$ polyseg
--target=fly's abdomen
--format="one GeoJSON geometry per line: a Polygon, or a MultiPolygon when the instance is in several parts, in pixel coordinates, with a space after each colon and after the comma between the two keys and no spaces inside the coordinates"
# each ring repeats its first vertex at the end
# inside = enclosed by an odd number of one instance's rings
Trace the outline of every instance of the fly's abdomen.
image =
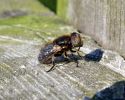
{"type": "Polygon", "coordinates": [[[41,50],[39,55],[38,56],[38,60],[41,62],[39,63],[48,64],[52,63],[52,56],[54,55],[53,48],[53,44],[50,44],[46,46],[42,49],[41,50]]]}

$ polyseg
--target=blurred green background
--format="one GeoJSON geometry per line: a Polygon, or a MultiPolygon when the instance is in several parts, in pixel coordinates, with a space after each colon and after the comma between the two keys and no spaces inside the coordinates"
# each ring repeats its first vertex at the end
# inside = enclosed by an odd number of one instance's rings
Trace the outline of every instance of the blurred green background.
{"type": "Polygon", "coordinates": [[[39,0],[39,1],[49,8],[51,10],[56,13],[57,5],[57,0],[39,0]]]}
{"type": "Polygon", "coordinates": [[[56,14],[61,17],[65,20],[68,18],[66,16],[67,12],[68,0],[38,0],[47,7],[56,14]]]}
{"type": "Polygon", "coordinates": [[[73,30],[70,26],[69,28],[68,24],[64,22],[66,22],[66,12],[65,14],[66,6],[65,7],[67,0],[0,0],[0,35],[9,36],[20,39],[24,39],[37,40],[38,42],[38,37],[40,40],[44,40],[40,38],[42,37],[45,38],[49,38],[56,37],[64,33],[68,33],[72,31],[73,30]],[[38,35],[39,33],[39,37],[38,35]]]}

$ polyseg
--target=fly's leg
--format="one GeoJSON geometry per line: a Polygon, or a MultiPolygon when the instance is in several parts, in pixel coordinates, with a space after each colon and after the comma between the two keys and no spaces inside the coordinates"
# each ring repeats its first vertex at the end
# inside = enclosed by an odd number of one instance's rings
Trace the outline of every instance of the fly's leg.
{"type": "Polygon", "coordinates": [[[80,48],[79,46],[78,50],[75,51],[71,49],[70,51],[73,52],[77,52],[78,56],[82,57],[79,52],[80,48]]]}
{"type": "Polygon", "coordinates": [[[79,67],[79,62],[80,61],[76,60],[75,59],[76,67],[79,67]]]}
{"type": "Polygon", "coordinates": [[[80,46],[78,49],[79,52],[80,48],[80,46]]]}
{"type": "Polygon", "coordinates": [[[70,59],[68,55],[67,56],[67,52],[64,52],[64,57],[68,59],[69,60],[70,59]]]}
{"type": "Polygon", "coordinates": [[[77,51],[76,51],[79,56],[82,57],[79,53],[80,49],[80,46],[77,51]]]}
{"type": "Polygon", "coordinates": [[[53,70],[55,66],[55,60],[54,62],[55,58],[53,55],[52,60],[52,62],[53,66],[48,70],[45,72],[49,72],[53,70]]]}
{"type": "Polygon", "coordinates": [[[72,52],[77,52],[71,49],[69,50],[72,52]]]}
{"type": "Polygon", "coordinates": [[[77,53],[81,58],[81,55],[79,53],[79,49],[75,51],[71,49],[70,51],[72,52],[72,56],[74,52],[78,52],[77,53]]]}
{"type": "Polygon", "coordinates": [[[67,54],[67,52],[64,52],[64,57],[66,62],[69,63],[71,59],[70,58],[67,54]]]}
{"type": "Polygon", "coordinates": [[[71,54],[73,57],[73,53],[77,52],[75,51],[71,49],[70,48],[71,54]]]}
{"type": "Polygon", "coordinates": [[[79,52],[80,51],[76,51],[78,55],[78,56],[82,57],[79,52]]]}
{"type": "MultiPolygon", "coordinates": [[[[79,53],[80,48],[79,46],[78,50],[75,51],[71,49],[69,50],[72,52],[72,56],[74,52],[78,52],[77,53],[81,58],[81,55],[79,53]]],[[[78,59],[75,58],[73,59],[76,64],[76,67],[79,67],[79,64],[78,59]]]]}
{"type": "Polygon", "coordinates": [[[68,58],[67,52],[64,52],[64,57],[68,58]]]}

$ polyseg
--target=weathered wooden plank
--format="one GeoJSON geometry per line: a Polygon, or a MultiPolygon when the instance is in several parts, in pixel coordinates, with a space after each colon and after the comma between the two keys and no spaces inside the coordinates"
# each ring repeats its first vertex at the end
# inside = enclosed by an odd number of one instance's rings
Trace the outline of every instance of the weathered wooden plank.
{"type": "Polygon", "coordinates": [[[125,46],[125,40],[124,36],[125,32],[125,11],[125,1],[123,0],[69,0],[69,8],[68,13],[70,22],[74,24],[77,28],[81,30],[82,32],[92,36],[96,41],[104,47],[110,49],[117,51],[122,55],[125,56],[125,49],[124,44],[125,46]]]}
{"type": "MultiPolygon", "coordinates": [[[[74,29],[70,26],[65,23],[56,16],[54,15],[48,10],[42,6],[35,0],[26,0],[26,2],[22,0],[21,1],[15,0],[9,0],[8,4],[4,3],[8,1],[8,0],[2,0],[2,4],[6,4],[6,10],[10,9],[9,13],[14,13],[11,7],[11,3],[12,4],[17,6],[12,6],[16,9],[20,9],[25,8],[26,10],[30,8],[30,14],[22,17],[16,17],[10,18],[13,16],[6,16],[9,18],[0,20],[0,99],[5,100],[82,100],[86,96],[93,96],[96,92],[121,80],[124,80],[125,78],[119,74],[107,68],[107,64],[108,65],[112,64],[115,69],[118,66],[125,63],[119,63],[124,61],[122,57],[117,54],[110,51],[106,51],[100,62],[85,61],[84,59],[79,59],[79,67],[76,67],[75,60],[68,63],[64,62],[57,63],[55,69],[48,74],[45,70],[49,69],[51,65],[45,65],[38,62],[38,55],[40,51],[41,47],[43,47],[46,42],[53,39],[58,36],[59,36],[63,33],[71,32],[77,29],[74,29]],[[120,57],[120,60],[115,59],[120,57]],[[28,4],[30,6],[25,6],[28,4]]],[[[84,45],[81,49],[81,55],[84,56],[84,52],[86,54],[95,49],[100,48],[90,37],[85,36],[84,45]]],[[[1,4],[0,8],[3,9],[1,4]]],[[[3,13],[0,10],[0,14],[3,13]]],[[[100,12],[102,15],[101,9],[100,12]]],[[[86,1],[86,3],[88,2],[90,1],[86,1]]],[[[98,29],[95,30],[98,31],[98,29]]]]}
{"type": "MultiPolygon", "coordinates": [[[[3,88],[2,91],[1,98],[3,98],[3,100],[14,99],[16,100],[17,98],[24,99],[29,99],[27,100],[35,99],[56,100],[64,99],[67,100],[72,100],[81,99],[86,95],[90,96],[98,90],[100,89],[108,86],[114,82],[124,79],[124,78],[112,71],[103,66],[98,63],[91,62],[87,62],[83,60],[79,60],[79,68],[77,68],[75,62],[71,62],[67,64],[63,63],[57,65],[56,69],[49,73],[46,73],[45,70],[46,70],[48,65],[44,65],[40,64],[37,60],[37,57],[40,49],[39,42],[37,47],[34,44],[29,44],[25,43],[27,44],[2,46],[0,47],[5,50],[0,59],[1,63],[0,68],[2,77],[1,78],[0,86],[3,88]]],[[[87,44],[88,42],[84,43],[86,49],[86,45],[91,46],[87,44]]]]}

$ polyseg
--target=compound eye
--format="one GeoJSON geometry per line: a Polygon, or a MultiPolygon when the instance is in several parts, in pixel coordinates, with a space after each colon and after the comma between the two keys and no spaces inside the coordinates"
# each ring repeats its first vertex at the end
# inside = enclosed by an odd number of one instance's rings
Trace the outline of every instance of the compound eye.
{"type": "Polygon", "coordinates": [[[71,35],[71,41],[73,46],[76,47],[77,47],[77,46],[79,42],[79,37],[77,35],[73,35],[72,37],[71,35]]]}
{"type": "Polygon", "coordinates": [[[80,47],[84,44],[83,43],[81,39],[80,34],[76,33],[72,33],[71,36],[71,40],[73,47],[80,47]]]}

